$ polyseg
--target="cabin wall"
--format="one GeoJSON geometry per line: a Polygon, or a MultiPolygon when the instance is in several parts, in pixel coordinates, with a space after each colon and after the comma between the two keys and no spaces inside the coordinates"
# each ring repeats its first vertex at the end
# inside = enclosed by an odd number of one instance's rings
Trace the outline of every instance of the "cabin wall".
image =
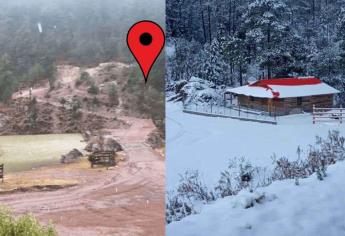
{"type": "Polygon", "coordinates": [[[244,107],[256,110],[264,111],[268,111],[268,99],[266,98],[248,97],[250,96],[239,95],[238,97],[238,101],[239,105],[244,107]]]}
{"type": "Polygon", "coordinates": [[[316,107],[329,108],[333,107],[334,104],[333,103],[334,97],[331,93],[331,95],[326,95],[314,96],[311,98],[311,102],[310,106],[312,111],[312,106],[315,105],[316,107]]]}
{"type": "Polygon", "coordinates": [[[256,98],[242,95],[238,95],[238,102],[240,106],[248,108],[262,111],[269,112],[273,115],[277,115],[279,116],[283,115],[296,114],[303,112],[312,112],[313,106],[314,105],[317,107],[333,107],[333,95],[320,95],[314,96],[300,97],[300,103],[298,103],[298,97],[277,99],[260,98],[256,98]]]}

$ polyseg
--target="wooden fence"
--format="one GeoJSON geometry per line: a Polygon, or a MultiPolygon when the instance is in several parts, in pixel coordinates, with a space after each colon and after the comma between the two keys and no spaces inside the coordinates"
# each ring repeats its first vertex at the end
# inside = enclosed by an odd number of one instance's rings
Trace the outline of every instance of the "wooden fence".
{"type": "Polygon", "coordinates": [[[313,108],[313,112],[312,114],[313,120],[313,124],[315,124],[317,122],[339,122],[341,125],[343,121],[343,119],[345,116],[345,109],[341,107],[339,108],[317,108],[314,104],[313,108]]]}

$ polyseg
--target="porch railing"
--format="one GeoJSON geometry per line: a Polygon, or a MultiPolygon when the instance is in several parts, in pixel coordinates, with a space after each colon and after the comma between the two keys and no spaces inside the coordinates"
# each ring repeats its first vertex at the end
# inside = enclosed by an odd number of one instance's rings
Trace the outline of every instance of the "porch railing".
{"type": "Polygon", "coordinates": [[[201,105],[196,103],[189,103],[183,105],[183,111],[187,113],[191,113],[199,115],[229,118],[242,120],[249,121],[259,122],[264,123],[277,124],[277,120],[276,116],[270,116],[269,112],[261,111],[248,108],[234,105],[228,106],[224,106],[216,104],[205,104],[201,105]]]}

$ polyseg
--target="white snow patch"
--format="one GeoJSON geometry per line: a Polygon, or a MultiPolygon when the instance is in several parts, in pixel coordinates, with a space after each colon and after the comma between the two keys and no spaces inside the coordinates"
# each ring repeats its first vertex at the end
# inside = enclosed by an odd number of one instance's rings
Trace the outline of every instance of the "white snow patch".
{"type": "Polygon", "coordinates": [[[167,45],[165,48],[166,55],[167,57],[171,57],[175,55],[175,47],[172,45],[167,45]]]}
{"type": "Polygon", "coordinates": [[[278,235],[285,236],[296,235],[300,236],[319,235],[336,236],[341,235],[345,235],[345,186],[343,182],[345,178],[345,162],[339,162],[328,168],[328,176],[323,181],[319,181],[315,175],[309,177],[300,181],[300,186],[295,186],[293,180],[278,181],[267,187],[259,189],[258,192],[250,193],[243,191],[238,195],[218,200],[213,204],[205,206],[200,214],[190,216],[183,219],[179,222],[173,222],[167,226],[167,236],[207,236],[211,235],[222,236],[254,236],[258,235],[273,236],[278,235]],[[247,209],[242,206],[254,201],[253,206],[247,209]],[[261,201],[256,202],[257,197],[261,197],[261,201]]]}
{"type": "Polygon", "coordinates": [[[178,184],[179,180],[179,175],[190,169],[197,170],[202,174],[204,180],[207,185],[213,187],[220,177],[220,172],[226,169],[230,158],[237,157],[244,157],[250,161],[253,165],[264,167],[271,167],[273,162],[271,157],[274,153],[279,157],[284,156],[291,160],[297,159],[296,151],[299,145],[304,152],[302,155],[307,153],[310,144],[314,144],[316,135],[323,137],[327,136],[329,130],[339,130],[341,135],[345,135],[345,124],[340,124],[335,122],[329,123],[322,123],[312,124],[312,116],[309,114],[302,114],[279,117],[277,125],[264,124],[223,118],[207,117],[183,113],[181,103],[176,103],[166,102],[167,164],[167,182],[168,190],[174,190],[178,184]]]}

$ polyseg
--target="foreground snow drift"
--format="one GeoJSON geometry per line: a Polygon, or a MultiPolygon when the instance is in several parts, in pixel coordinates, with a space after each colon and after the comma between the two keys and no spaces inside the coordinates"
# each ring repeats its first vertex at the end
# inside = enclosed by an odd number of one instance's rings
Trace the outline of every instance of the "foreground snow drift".
{"type": "Polygon", "coordinates": [[[306,179],[302,179],[299,186],[294,185],[294,180],[278,181],[267,187],[259,189],[253,193],[242,191],[239,195],[225,198],[217,201],[214,204],[205,206],[200,214],[187,217],[179,222],[173,222],[167,226],[167,235],[172,236],[176,235],[183,236],[204,236],[215,235],[220,236],[251,235],[280,235],[284,236],[293,235],[299,236],[310,235],[323,235],[332,236],[345,235],[345,186],[344,182],[345,176],[345,162],[339,162],[328,168],[328,175],[323,181],[319,181],[315,174],[306,179]]]}

